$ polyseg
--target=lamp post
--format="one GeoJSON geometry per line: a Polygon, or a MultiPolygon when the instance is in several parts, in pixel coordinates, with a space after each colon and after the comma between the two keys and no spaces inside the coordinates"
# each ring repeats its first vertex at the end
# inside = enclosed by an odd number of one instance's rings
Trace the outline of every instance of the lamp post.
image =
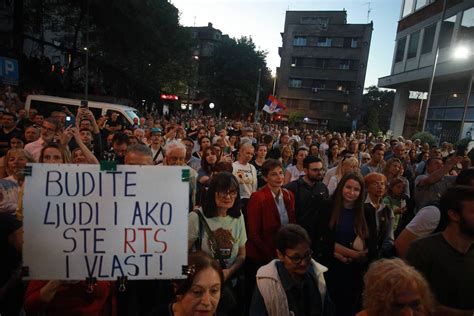
{"type": "Polygon", "coordinates": [[[257,123],[258,121],[258,105],[260,93],[260,89],[261,75],[261,68],[259,68],[258,71],[258,77],[257,90],[255,104],[255,108],[254,123],[257,123]]]}
{"type": "Polygon", "coordinates": [[[461,124],[461,137],[462,135],[462,129],[466,118],[469,101],[473,83],[474,79],[474,57],[471,50],[472,49],[467,46],[462,45],[457,47],[454,51],[453,56],[454,58],[459,60],[460,59],[464,60],[470,58],[471,62],[471,70],[469,79],[467,92],[465,100],[464,109],[461,124]]]}

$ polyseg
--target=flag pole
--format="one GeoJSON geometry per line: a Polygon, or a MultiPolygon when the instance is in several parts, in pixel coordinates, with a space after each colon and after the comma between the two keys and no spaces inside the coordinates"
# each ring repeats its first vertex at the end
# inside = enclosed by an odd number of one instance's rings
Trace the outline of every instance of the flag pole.
{"type": "Polygon", "coordinates": [[[254,123],[257,123],[258,121],[258,105],[260,93],[260,89],[261,73],[261,68],[259,68],[258,71],[258,77],[257,90],[255,104],[255,110],[254,119],[254,123]]]}

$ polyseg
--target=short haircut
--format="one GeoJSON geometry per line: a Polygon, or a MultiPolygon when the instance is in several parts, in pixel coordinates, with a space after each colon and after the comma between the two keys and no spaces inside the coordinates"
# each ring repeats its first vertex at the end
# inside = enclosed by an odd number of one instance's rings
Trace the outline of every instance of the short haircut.
{"type": "Polygon", "coordinates": [[[309,166],[311,163],[315,163],[320,162],[322,163],[322,160],[320,158],[310,155],[306,157],[303,162],[303,168],[309,168],[309,166]]]}
{"type": "Polygon", "coordinates": [[[265,134],[265,136],[264,134],[262,138],[263,142],[263,143],[267,144],[267,145],[272,143],[273,141],[273,137],[270,135],[269,134],[265,134]]]}
{"type": "Polygon", "coordinates": [[[152,153],[149,147],[145,145],[141,144],[134,144],[136,145],[132,145],[127,148],[127,154],[132,153],[134,153],[141,156],[148,156],[152,157],[152,153]]]}
{"type": "Polygon", "coordinates": [[[432,309],[434,300],[428,284],[420,272],[400,259],[382,259],[372,263],[364,277],[365,288],[363,294],[363,306],[369,315],[387,315],[391,314],[391,308],[396,299],[397,292],[405,290],[417,290],[420,297],[421,304],[424,310],[429,311],[432,309]]]}
{"type": "Polygon", "coordinates": [[[227,172],[232,173],[233,171],[233,167],[231,162],[223,161],[219,161],[221,162],[217,162],[214,168],[214,172],[216,173],[223,172],[227,172]]]}
{"type": "Polygon", "coordinates": [[[8,116],[13,117],[14,120],[18,119],[17,118],[16,114],[12,112],[3,112],[3,116],[8,116]]]}
{"type": "Polygon", "coordinates": [[[129,145],[130,143],[130,137],[127,135],[123,133],[120,132],[115,134],[114,135],[112,139],[112,144],[115,144],[120,145],[125,144],[129,145]]]}
{"type": "Polygon", "coordinates": [[[254,148],[251,142],[246,142],[242,144],[241,143],[239,150],[239,151],[249,148],[255,149],[254,148]]]}
{"type": "Polygon", "coordinates": [[[377,182],[378,181],[383,181],[386,185],[387,183],[387,179],[385,175],[380,173],[374,172],[368,174],[364,177],[364,181],[366,186],[367,187],[373,183],[377,182]]]}
{"type": "Polygon", "coordinates": [[[276,247],[283,255],[287,249],[292,249],[303,243],[309,246],[311,245],[311,240],[307,232],[304,228],[299,225],[295,224],[288,224],[282,226],[278,231],[276,235],[276,247]]]}
{"type": "Polygon", "coordinates": [[[461,215],[463,207],[463,202],[468,201],[474,201],[474,187],[470,186],[458,185],[447,189],[445,193],[441,196],[439,204],[440,211],[446,215],[450,209],[457,213],[461,215]]]}
{"type": "Polygon", "coordinates": [[[431,165],[433,161],[437,160],[441,160],[442,162],[442,158],[432,157],[431,157],[426,161],[426,165],[425,166],[427,167],[431,165]]]}
{"type": "Polygon", "coordinates": [[[272,158],[265,160],[266,161],[262,164],[261,171],[262,175],[266,177],[269,173],[272,170],[278,167],[282,168],[282,164],[281,161],[275,159],[271,159],[272,158]]]}
{"type": "Polygon", "coordinates": [[[383,144],[377,144],[372,148],[371,153],[375,153],[377,151],[381,151],[379,150],[385,151],[384,146],[383,144]]]}
{"type": "Polygon", "coordinates": [[[56,127],[56,131],[58,130],[61,125],[61,124],[59,120],[53,117],[48,117],[44,119],[43,123],[46,122],[47,122],[55,126],[56,127]]]}
{"type": "Polygon", "coordinates": [[[226,192],[230,190],[234,190],[237,192],[237,196],[235,197],[233,206],[227,211],[228,215],[234,218],[237,218],[241,216],[241,207],[239,189],[239,184],[237,180],[233,174],[229,172],[221,172],[217,174],[212,176],[209,185],[208,191],[207,191],[203,200],[203,205],[202,209],[205,216],[209,218],[218,216],[217,211],[217,206],[215,200],[215,194],[218,192],[226,192]]]}
{"type": "Polygon", "coordinates": [[[174,140],[167,143],[166,144],[164,148],[165,156],[170,152],[175,149],[180,149],[186,152],[186,148],[184,144],[180,141],[176,140],[174,140]]]}
{"type": "Polygon", "coordinates": [[[189,137],[186,137],[180,140],[183,142],[184,141],[188,141],[192,143],[194,143],[194,140],[193,139],[189,137]]]}
{"type": "Polygon", "coordinates": [[[456,178],[455,184],[460,185],[471,186],[474,181],[474,168],[470,168],[461,171],[456,178]]]}

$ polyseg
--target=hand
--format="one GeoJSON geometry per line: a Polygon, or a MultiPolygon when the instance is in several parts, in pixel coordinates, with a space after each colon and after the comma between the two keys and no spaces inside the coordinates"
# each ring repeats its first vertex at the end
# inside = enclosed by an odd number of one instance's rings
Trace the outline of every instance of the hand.
{"type": "Polygon", "coordinates": [[[334,252],[334,256],[335,258],[343,263],[346,263],[347,264],[351,262],[350,259],[351,258],[348,258],[336,252],[334,252]]]}
{"type": "Polygon", "coordinates": [[[222,270],[224,277],[224,281],[227,281],[231,275],[231,273],[230,269],[224,269],[222,270]]]}
{"type": "Polygon", "coordinates": [[[356,256],[352,258],[354,260],[358,262],[365,262],[367,259],[368,250],[366,249],[362,251],[354,251],[356,252],[356,256]]]}
{"type": "Polygon", "coordinates": [[[60,136],[59,134],[59,140],[61,144],[65,146],[68,145],[68,144],[74,135],[74,133],[72,129],[72,126],[68,126],[60,136]]]}

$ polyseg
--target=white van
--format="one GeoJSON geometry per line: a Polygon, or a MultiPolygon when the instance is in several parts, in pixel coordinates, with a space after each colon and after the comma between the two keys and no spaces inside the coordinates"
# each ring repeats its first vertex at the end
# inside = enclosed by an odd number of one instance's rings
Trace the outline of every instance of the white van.
{"type": "MultiPolygon", "coordinates": [[[[46,117],[50,116],[53,111],[61,111],[65,105],[71,112],[75,114],[81,105],[81,100],[43,95],[28,95],[25,106],[26,111],[28,112],[30,108],[36,109],[38,112],[46,117]]],[[[110,117],[111,113],[115,112],[119,114],[119,120],[128,125],[133,125],[134,118],[139,118],[139,112],[135,108],[127,106],[115,104],[92,101],[88,101],[88,106],[96,119],[103,115],[110,117]]]]}

